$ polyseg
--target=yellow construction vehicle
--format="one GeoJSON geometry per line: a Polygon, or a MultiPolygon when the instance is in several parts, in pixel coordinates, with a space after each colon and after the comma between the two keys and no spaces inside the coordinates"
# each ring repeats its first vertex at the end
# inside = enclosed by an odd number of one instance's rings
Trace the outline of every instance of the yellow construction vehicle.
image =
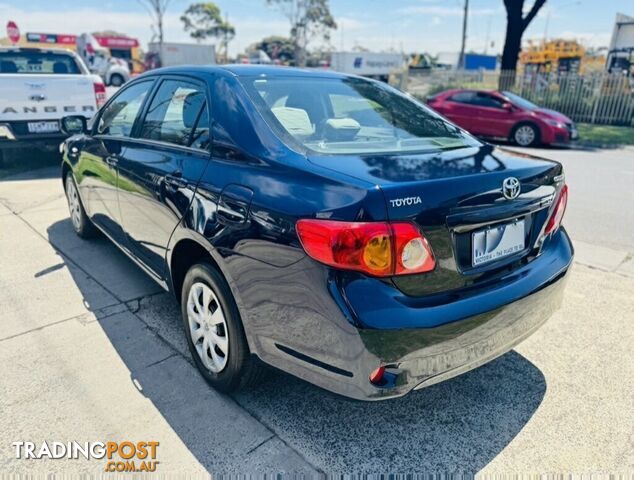
{"type": "Polygon", "coordinates": [[[530,72],[542,73],[559,72],[580,73],[582,61],[586,53],[585,48],[577,42],[573,40],[568,40],[556,39],[554,40],[544,41],[537,44],[531,41],[528,42],[528,47],[524,49],[520,55],[520,61],[523,66],[525,71],[530,72]]]}

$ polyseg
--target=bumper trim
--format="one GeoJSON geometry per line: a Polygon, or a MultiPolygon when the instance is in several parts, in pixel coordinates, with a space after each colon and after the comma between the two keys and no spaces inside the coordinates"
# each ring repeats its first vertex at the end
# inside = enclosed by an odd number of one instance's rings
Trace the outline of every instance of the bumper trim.
{"type": "Polygon", "coordinates": [[[275,347],[281,351],[298,359],[333,373],[347,377],[353,377],[353,373],[349,371],[336,367],[316,359],[293,349],[285,346],[275,342],[275,347]]]}
{"type": "Polygon", "coordinates": [[[0,122],[0,138],[2,138],[6,140],[14,141],[17,139],[16,138],[9,124],[1,124],[0,122]]]}

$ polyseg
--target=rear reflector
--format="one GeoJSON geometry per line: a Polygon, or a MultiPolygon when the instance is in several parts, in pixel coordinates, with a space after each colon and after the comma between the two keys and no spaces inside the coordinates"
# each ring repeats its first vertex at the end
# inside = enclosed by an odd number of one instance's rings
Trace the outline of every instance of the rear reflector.
{"type": "Polygon", "coordinates": [[[432,250],[424,236],[411,222],[346,222],[311,219],[302,219],[297,222],[296,229],[303,247],[309,256],[320,262],[338,268],[359,271],[378,277],[428,272],[435,268],[435,261],[432,250]]]}
{"type": "Polygon", "coordinates": [[[568,187],[565,183],[560,192],[555,206],[548,221],[544,234],[547,235],[557,230],[561,224],[567,206],[568,194],[568,187]]]}
{"type": "Polygon", "coordinates": [[[369,379],[371,383],[375,385],[380,386],[384,384],[384,380],[385,368],[384,366],[380,366],[371,373],[369,379]]]}
{"type": "Polygon", "coordinates": [[[104,84],[100,82],[94,82],[94,90],[96,102],[97,109],[101,108],[105,104],[106,100],[106,88],[104,84]]]}

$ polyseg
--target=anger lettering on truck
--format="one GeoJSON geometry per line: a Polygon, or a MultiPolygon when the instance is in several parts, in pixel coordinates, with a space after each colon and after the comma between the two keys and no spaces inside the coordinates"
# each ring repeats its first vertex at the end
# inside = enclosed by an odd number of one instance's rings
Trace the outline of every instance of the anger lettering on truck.
{"type": "Polygon", "coordinates": [[[27,114],[35,114],[43,112],[46,113],[51,113],[62,112],[71,113],[80,111],[86,113],[95,113],[95,107],[90,105],[86,105],[79,107],[70,105],[61,107],[53,106],[45,106],[40,108],[33,106],[31,107],[25,106],[20,109],[18,109],[11,107],[6,107],[2,110],[1,114],[7,114],[11,113],[16,114],[22,113],[27,114]]]}

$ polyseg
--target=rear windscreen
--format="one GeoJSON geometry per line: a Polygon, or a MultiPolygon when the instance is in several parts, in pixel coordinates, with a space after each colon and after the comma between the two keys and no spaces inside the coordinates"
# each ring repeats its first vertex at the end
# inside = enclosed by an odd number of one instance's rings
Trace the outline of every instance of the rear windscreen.
{"type": "Polygon", "coordinates": [[[13,52],[0,52],[0,74],[80,74],[82,73],[76,61],[72,56],[58,53],[46,52],[34,52],[17,51],[13,52]]]}
{"type": "Polygon", "coordinates": [[[330,78],[317,76],[287,77],[282,75],[269,77],[243,77],[242,82],[260,112],[283,141],[296,144],[314,152],[330,154],[373,154],[389,152],[395,153],[452,149],[480,145],[478,141],[413,99],[383,84],[355,77],[330,78]]]}

